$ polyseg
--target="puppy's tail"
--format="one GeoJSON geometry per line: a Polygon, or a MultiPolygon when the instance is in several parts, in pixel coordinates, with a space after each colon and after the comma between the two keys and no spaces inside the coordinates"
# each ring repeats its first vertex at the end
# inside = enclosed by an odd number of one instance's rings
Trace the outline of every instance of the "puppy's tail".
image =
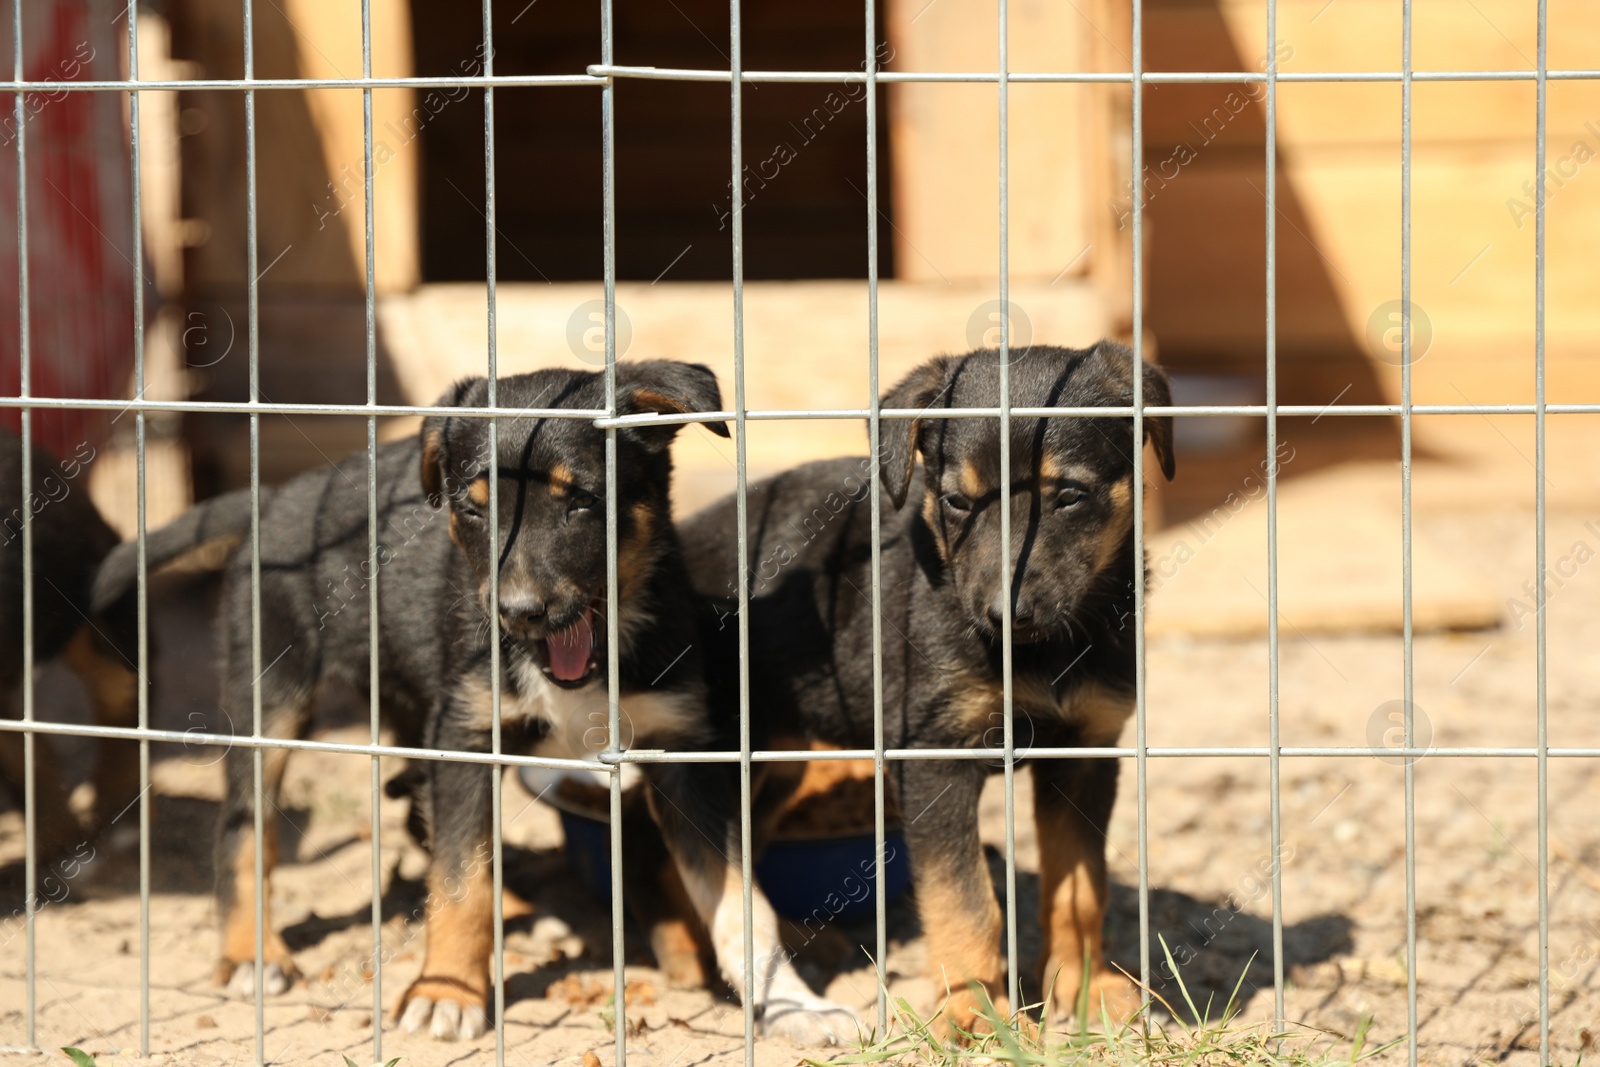
{"type": "MultiPolygon", "coordinates": [[[[236,546],[249,534],[251,517],[249,489],[241,489],[202,502],[169,524],[146,535],[146,564],[149,573],[164,569],[180,569],[197,572],[221,570],[236,546]]],[[[108,554],[97,572],[93,588],[92,613],[102,612],[131,592],[137,581],[137,542],[126,542],[118,545],[108,554]]],[[[262,489],[263,504],[270,498],[270,490],[262,489]]]]}

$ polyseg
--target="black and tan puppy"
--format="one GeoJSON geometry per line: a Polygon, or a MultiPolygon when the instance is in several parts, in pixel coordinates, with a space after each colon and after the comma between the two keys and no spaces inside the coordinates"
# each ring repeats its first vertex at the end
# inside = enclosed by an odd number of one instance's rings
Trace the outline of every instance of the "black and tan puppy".
{"type": "MultiPolygon", "coordinates": [[[[482,752],[490,747],[490,651],[482,625],[490,572],[498,569],[502,642],[501,719],[508,748],[573,756],[574,725],[591,727],[604,706],[606,576],[604,434],[585,421],[524,419],[502,424],[499,440],[499,545],[489,541],[487,423],[435,415],[422,430],[424,486],[449,501],[455,579],[462,592],[444,626],[450,637],[444,668],[445,693],[428,725],[428,746],[482,752]]],[[[728,744],[728,726],[707,716],[700,652],[693,640],[694,600],[671,518],[669,444],[679,427],[670,425],[619,433],[618,520],[619,678],[626,747],[681,749],[728,744]]],[[[758,893],[755,900],[756,990],[743,990],[743,917],[737,819],[737,767],[727,765],[644,764],[649,804],[695,908],[710,933],[719,968],[736,993],[753,996],[765,1032],[807,1043],[832,1043],[853,1033],[854,1015],[813,995],[787,963],[771,907],[758,893]]],[[[483,1026],[491,936],[488,856],[490,780],[482,768],[460,763],[431,762],[421,796],[433,852],[426,964],[403,1002],[402,1023],[415,1030],[432,1018],[435,1035],[483,1026]]],[[[721,398],[709,369],[685,364],[646,363],[619,367],[619,410],[668,414],[718,408],[721,398]]],[[[602,376],[561,373],[500,383],[500,404],[512,406],[604,407],[602,376]]],[[[483,381],[464,383],[452,403],[485,404],[483,381]]]]}
{"type": "MultiPolygon", "coordinates": [[[[489,422],[442,413],[426,419],[420,436],[378,449],[380,707],[399,744],[475,752],[489,752],[493,725],[490,579],[498,573],[500,723],[504,751],[583,756],[573,743],[606,722],[606,632],[605,434],[586,419],[506,417],[498,423],[498,541],[491,541],[489,422]]],[[[335,676],[368,689],[369,645],[366,458],[359,454],[333,468],[308,473],[275,490],[261,510],[261,667],[253,665],[249,546],[240,547],[228,564],[223,595],[224,707],[237,725],[251,722],[252,684],[258,670],[263,734],[290,739],[307,735],[317,686],[335,676]]],[[[618,568],[620,687],[626,747],[692,749],[721,739],[706,709],[700,654],[685,633],[694,615],[690,587],[670,517],[671,442],[679,426],[670,424],[618,432],[618,568]]],[[[446,1039],[476,1037],[487,1028],[493,934],[491,792],[496,769],[471,762],[432,762],[409,776],[431,856],[424,967],[397,1007],[402,1026],[446,1039]]],[[[737,991],[741,986],[743,919],[738,853],[722,854],[737,808],[736,767],[665,765],[648,770],[651,808],[696,908],[714,936],[719,964],[737,991]]],[[[251,752],[237,747],[227,755],[227,788],[216,858],[223,947],[218,976],[242,995],[254,990],[254,790],[251,752]]],[[[836,1040],[849,1017],[810,993],[782,956],[770,907],[758,897],[756,937],[771,959],[752,994],[768,1031],[807,1041],[836,1040]]],[[[704,366],[633,361],[618,367],[618,409],[625,414],[675,414],[720,406],[715,378],[704,366]]],[[[551,370],[501,379],[496,402],[512,409],[605,408],[603,375],[551,370]]],[[[268,992],[286,989],[295,968],[269,914],[264,938],[268,992]]],[[[468,378],[438,402],[442,408],[487,406],[487,381],[468,378]]],[[[275,804],[288,753],[265,751],[263,796],[275,804]]],[[[195,521],[192,542],[218,536],[236,523],[195,521]]],[[[269,870],[277,848],[269,816],[263,846],[269,870]]],[[[161,558],[183,549],[158,537],[161,558]]]]}
{"type": "MultiPolygon", "coordinates": [[[[33,551],[34,662],[41,665],[61,654],[85,683],[98,723],[126,728],[137,724],[137,606],[133,596],[123,595],[94,611],[91,607],[91,586],[99,563],[120,540],[89,498],[87,468],[96,453],[86,442],[68,459],[58,461],[36,442],[32,448],[30,498],[22,499],[22,442],[12,431],[0,428],[0,705],[12,700],[24,672],[23,595],[23,516],[31,511],[33,551]]],[[[41,735],[35,740],[35,794],[39,857],[46,860],[60,856],[86,838],[67,804],[67,794],[47,738],[41,735]]],[[[90,832],[106,827],[138,796],[138,758],[131,743],[101,741],[94,775],[95,801],[90,832]]],[[[24,780],[23,735],[0,731],[0,776],[20,798],[24,780]]],[[[37,718],[49,719],[48,709],[36,708],[37,718]]]]}
{"type": "MultiPolygon", "coordinates": [[[[892,747],[951,748],[998,746],[1003,735],[1001,627],[1008,610],[1013,618],[1013,689],[1016,746],[1101,746],[1114,744],[1135,705],[1132,597],[1145,565],[1132,554],[1133,503],[1131,418],[1013,418],[1009,471],[999,469],[999,419],[919,419],[883,424],[882,617],[885,743],[892,747]],[[1001,508],[1011,509],[1011,544],[1000,541],[1001,508]],[[1003,591],[1002,565],[1015,575],[1003,591]]],[[[762,740],[793,733],[854,748],[872,744],[873,700],[869,458],[810,463],[749,489],[751,706],[762,740]]],[[[982,982],[999,1003],[1003,989],[1002,922],[979,837],[978,794],[999,761],[896,762],[890,775],[900,810],[913,815],[905,828],[932,976],[953,990],[946,1019],[968,1029],[976,1013],[968,982],[982,982]]],[[[1088,965],[1092,1009],[1124,1013],[1138,1004],[1133,985],[1106,965],[1101,944],[1107,902],[1106,835],[1119,768],[1112,759],[1031,760],[1039,850],[1044,980],[1062,1011],[1071,1011],[1088,965]]],[[[1016,408],[1130,405],[1136,368],[1126,347],[1104,342],[1085,351],[1035,346],[1010,369],[1010,401],[1016,408]]],[[[997,353],[979,351],[923,364],[882,399],[884,407],[926,410],[999,406],[997,353]]],[[[727,601],[736,579],[735,511],[728,500],[679,526],[698,591],[727,601]]],[[[727,616],[708,662],[715,704],[734,700],[735,626],[727,616]]],[[[1173,475],[1170,419],[1151,417],[1143,422],[1165,475],[1173,475]]],[[[1142,395],[1150,405],[1170,402],[1164,374],[1146,365],[1142,395]]]]}

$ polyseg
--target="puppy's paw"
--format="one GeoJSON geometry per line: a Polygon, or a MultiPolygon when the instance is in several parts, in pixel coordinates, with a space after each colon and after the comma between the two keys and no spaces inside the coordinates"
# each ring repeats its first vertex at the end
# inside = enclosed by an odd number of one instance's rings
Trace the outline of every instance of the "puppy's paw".
{"type": "MultiPolygon", "coordinates": [[[[219,963],[218,973],[228,995],[241,999],[255,999],[255,965],[253,960],[238,962],[224,960],[219,963]]],[[[290,988],[298,973],[291,962],[264,961],[262,972],[262,984],[265,995],[274,996],[284,993],[290,988]]]]}
{"type": "Polygon", "coordinates": [[[770,1037],[779,1037],[801,1046],[834,1046],[856,1039],[859,1029],[859,1022],[854,1012],[843,1006],[808,993],[769,997],[762,1009],[761,1021],[764,1034],[770,1037]]]}
{"type": "Polygon", "coordinates": [[[650,945],[658,967],[665,976],[670,987],[676,989],[704,989],[708,983],[708,973],[702,961],[701,949],[692,927],[686,920],[674,918],[654,923],[649,932],[650,945]]]}
{"type": "Polygon", "coordinates": [[[987,998],[987,1004],[971,987],[951,991],[939,1014],[939,1027],[947,1040],[958,1043],[965,1043],[971,1035],[978,1035],[991,1032],[993,1027],[988,1008],[1001,1020],[1008,1020],[1011,1014],[1008,1000],[1003,994],[987,998]]]}
{"type": "Polygon", "coordinates": [[[1092,1010],[1098,1010],[1101,1004],[1105,1004],[1106,1014],[1114,1023],[1126,1022],[1142,1007],[1142,992],[1136,983],[1120,972],[1108,971],[1096,977],[1090,985],[1090,1001],[1092,1010]]]}
{"type": "MultiPolygon", "coordinates": [[[[1103,1018],[1114,1027],[1127,1021],[1139,1010],[1142,1000],[1139,987],[1125,975],[1107,968],[1098,972],[1090,980],[1087,999],[1087,1024],[1092,1029],[1101,1027],[1103,1018]]],[[[1076,982],[1071,990],[1059,987],[1055,991],[1054,1021],[1059,1025],[1075,1027],[1082,1006],[1076,982]]]]}
{"type": "Polygon", "coordinates": [[[398,1014],[401,1027],[408,1033],[417,1033],[426,1028],[434,1039],[444,1041],[470,1041],[483,1035],[488,1029],[486,1005],[482,995],[464,989],[456,982],[424,977],[416,981],[402,998],[398,1014]]]}

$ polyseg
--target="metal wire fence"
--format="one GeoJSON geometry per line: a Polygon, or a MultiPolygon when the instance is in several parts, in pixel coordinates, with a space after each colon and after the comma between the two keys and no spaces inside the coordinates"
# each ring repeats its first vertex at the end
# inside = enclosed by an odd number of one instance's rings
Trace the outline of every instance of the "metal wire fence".
{"type": "MultiPolygon", "coordinates": [[[[738,762],[740,772],[745,989],[755,989],[752,930],[752,767],[765,762],[868,758],[874,762],[877,1024],[886,1027],[885,767],[898,760],[999,760],[1005,773],[1005,900],[1016,901],[1015,768],[1027,757],[1132,757],[1137,774],[1139,976],[1147,987],[1152,975],[1147,774],[1151,758],[1253,757],[1268,763],[1272,853],[1282,845],[1279,772],[1283,757],[1369,757],[1369,747],[1280,745],[1277,443],[1281,418],[1391,416],[1400,420],[1404,745],[1388,753],[1405,759],[1406,996],[1411,1067],[1418,1060],[1415,757],[1510,757],[1536,760],[1538,791],[1538,1025],[1541,1062],[1549,1062],[1548,760],[1600,757],[1600,747],[1551,747],[1547,740],[1546,416],[1600,413],[1600,403],[1546,403],[1544,318],[1547,83],[1600,80],[1600,70],[1548,70],[1546,0],[1538,0],[1536,70],[1412,70],[1413,0],[1402,0],[1402,66],[1390,71],[1280,72],[1270,48],[1264,71],[1158,72],[1145,70],[1143,3],[1132,0],[1132,53],[1128,71],[1011,71],[1008,63],[1008,0],[998,0],[998,52],[994,71],[881,71],[874,0],[864,1],[863,62],[859,70],[768,71],[743,69],[740,0],[730,0],[729,69],[701,70],[616,65],[612,0],[601,0],[600,60],[581,75],[496,75],[492,3],[482,2],[483,73],[456,77],[373,77],[370,0],[361,2],[361,78],[257,78],[254,73],[253,0],[243,0],[244,77],[238,79],[142,80],[139,75],[136,1],[127,2],[127,80],[29,81],[23,74],[23,2],[11,4],[12,76],[0,89],[11,95],[16,128],[20,390],[0,407],[21,409],[22,498],[31,496],[31,411],[56,408],[133,411],[137,462],[139,675],[147,678],[149,614],[146,557],[146,415],[213,411],[249,416],[252,672],[261,675],[261,418],[265,415],[354,415],[366,418],[371,700],[368,744],[264,737],[260,685],[254,686],[250,735],[224,736],[151,728],[148,685],[139,686],[137,728],[49,723],[38,720],[32,669],[24,673],[21,721],[0,720],[0,729],[23,735],[26,796],[35,795],[35,748],[41,734],[138,741],[140,1050],[150,1053],[150,744],[164,742],[249,748],[258,795],[268,748],[363,755],[370,757],[374,1021],[384,1017],[379,757],[388,756],[512,767],[593,770],[593,763],[502,752],[499,643],[492,640],[492,751],[477,753],[384,745],[379,733],[377,418],[434,412],[429,406],[378,404],[374,197],[365,196],[365,403],[273,403],[260,396],[260,306],[257,229],[257,93],[322,88],[362,90],[365,189],[373,189],[373,90],[461,88],[482,90],[488,404],[449,410],[454,417],[489,420],[491,543],[498,542],[496,420],[510,416],[589,420],[606,431],[608,746],[598,761],[609,772],[613,958],[617,991],[625,989],[621,769],[629,763],[738,762]],[[1009,470],[1010,419],[1045,417],[1132,418],[1137,442],[1149,416],[1260,416],[1266,424],[1268,743],[1248,746],[1154,746],[1147,743],[1145,591],[1134,583],[1138,688],[1131,746],[1044,749],[1017,745],[1011,684],[1012,618],[1002,622],[1004,742],[998,747],[963,749],[887,748],[884,740],[880,472],[871,466],[873,748],[819,752],[753,750],[750,731],[747,425],[759,421],[866,419],[875,456],[885,421],[910,418],[999,419],[1000,470],[1009,470]],[[1129,407],[1012,408],[1008,391],[1009,321],[999,316],[1001,406],[920,411],[881,407],[878,353],[878,84],[988,83],[996,86],[1000,306],[1008,301],[1008,87],[1016,83],[1111,84],[1132,86],[1131,173],[1143,173],[1144,87],[1169,84],[1265,83],[1265,403],[1146,406],[1137,373],[1129,407]],[[139,94],[198,89],[242,94],[245,124],[249,399],[243,402],[146,400],[144,292],[133,285],[134,394],[128,401],[35,396],[31,388],[27,92],[127,92],[132,161],[133,263],[142,261],[139,94]],[[1535,427],[1537,743],[1531,746],[1434,747],[1416,744],[1413,719],[1412,428],[1416,415],[1532,414],[1535,427]],[[861,408],[753,410],[745,404],[742,106],[745,85],[784,83],[866,84],[866,203],[869,391],[861,408]],[[1412,87],[1415,82],[1532,81],[1537,93],[1535,152],[1535,402],[1421,405],[1412,403],[1411,266],[1412,87]],[[1399,403],[1316,406],[1278,404],[1277,313],[1277,86],[1308,83],[1398,83],[1401,91],[1401,397],[1399,403]],[[617,534],[617,432],[629,425],[732,421],[737,452],[739,751],[630,751],[620,748],[617,534]],[[712,82],[730,86],[733,404],[729,410],[669,416],[617,414],[615,89],[622,79],[712,82]],[[587,88],[599,91],[602,140],[606,408],[531,410],[496,405],[496,91],[511,88],[587,88]]],[[[27,1045],[36,1045],[37,826],[31,802],[25,819],[27,1045]]],[[[503,853],[498,832],[493,842],[495,1060],[504,1063],[503,853]]],[[[262,989],[264,918],[263,809],[255,807],[256,1063],[267,1062],[262,989]]],[[[1283,893],[1280,864],[1271,870],[1274,1016],[1284,1021],[1283,893]]],[[[34,529],[25,508],[22,529],[24,663],[34,664],[34,529]]],[[[1144,292],[1146,270],[1142,197],[1132,198],[1132,293],[1144,292]]],[[[1134,451],[1133,551],[1144,556],[1143,455],[1134,451]]],[[[1019,1003],[1017,908],[1006,907],[1005,945],[1013,1004],[1019,1003]]],[[[756,1022],[752,998],[744,998],[745,1063],[753,1065],[756,1022]]],[[[1136,362],[1144,355],[1144,307],[1133,300],[1131,337],[1136,362]]],[[[615,1063],[627,1063],[625,1012],[615,1012],[615,1063]]],[[[487,614],[498,632],[499,575],[491,576],[487,614]]],[[[1265,39],[1276,41],[1277,4],[1267,0],[1265,39]]],[[[383,1061],[384,1027],[374,1022],[373,1058],[383,1061]]],[[[496,775],[491,825],[501,826],[501,790],[496,775]]],[[[1010,544],[1009,510],[1001,509],[1001,543],[1010,544]]]]}

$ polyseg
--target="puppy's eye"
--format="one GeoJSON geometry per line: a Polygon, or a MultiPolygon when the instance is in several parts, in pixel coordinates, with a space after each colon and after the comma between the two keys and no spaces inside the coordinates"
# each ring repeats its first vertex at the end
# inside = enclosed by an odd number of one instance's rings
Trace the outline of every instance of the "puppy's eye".
{"type": "Polygon", "coordinates": [[[971,512],[972,504],[969,499],[959,494],[946,494],[943,498],[943,503],[947,509],[956,514],[966,514],[971,512]]]}
{"type": "Polygon", "coordinates": [[[1057,496],[1055,506],[1058,511],[1072,509],[1088,499],[1089,495],[1085,490],[1075,487],[1069,487],[1061,491],[1057,496]]]}
{"type": "Polygon", "coordinates": [[[483,510],[477,505],[464,498],[457,500],[454,512],[464,519],[471,521],[481,521],[484,516],[483,510]]]}
{"type": "Polygon", "coordinates": [[[579,491],[573,494],[569,503],[569,512],[587,511],[592,509],[599,503],[597,498],[594,494],[579,491]]]}

